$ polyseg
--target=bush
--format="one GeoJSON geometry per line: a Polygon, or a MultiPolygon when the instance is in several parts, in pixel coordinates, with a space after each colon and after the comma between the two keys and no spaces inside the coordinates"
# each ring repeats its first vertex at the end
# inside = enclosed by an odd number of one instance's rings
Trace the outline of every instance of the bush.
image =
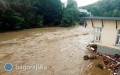
{"type": "Polygon", "coordinates": [[[101,69],[103,69],[103,65],[99,63],[96,65],[96,66],[101,69]]]}
{"type": "Polygon", "coordinates": [[[24,18],[21,14],[14,11],[14,10],[9,9],[7,10],[3,13],[1,15],[1,20],[0,18],[1,24],[0,29],[3,30],[11,30],[20,29],[22,24],[23,24],[24,20],[24,18]]]}
{"type": "Polygon", "coordinates": [[[86,54],[83,58],[85,59],[83,60],[89,60],[89,56],[87,55],[86,54]]]}
{"type": "Polygon", "coordinates": [[[60,26],[66,27],[71,26],[75,24],[75,20],[74,19],[71,15],[67,14],[63,16],[62,23],[61,22],[62,25],[60,26]]]}
{"type": "Polygon", "coordinates": [[[82,58],[85,60],[93,60],[98,58],[95,56],[90,56],[86,55],[82,58]]]}
{"type": "Polygon", "coordinates": [[[84,20],[80,20],[79,23],[80,25],[84,25],[85,20],[84,22],[84,20]]]}

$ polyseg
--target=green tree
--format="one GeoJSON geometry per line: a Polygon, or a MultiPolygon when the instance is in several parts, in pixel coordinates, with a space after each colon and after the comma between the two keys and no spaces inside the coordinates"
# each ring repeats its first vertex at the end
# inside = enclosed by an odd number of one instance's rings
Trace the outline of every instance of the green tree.
{"type": "Polygon", "coordinates": [[[75,23],[78,19],[79,18],[79,14],[78,9],[77,2],[73,0],[69,0],[67,1],[67,5],[66,8],[62,11],[64,11],[63,14],[63,16],[61,26],[68,26],[75,25],[75,23]]]}
{"type": "Polygon", "coordinates": [[[92,12],[93,16],[101,16],[101,15],[100,11],[98,7],[92,7],[91,10],[91,14],[92,12]]]}
{"type": "Polygon", "coordinates": [[[82,8],[86,9],[90,12],[91,12],[93,16],[101,16],[114,17],[120,17],[119,12],[120,14],[120,0],[99,0],[98,2],[82,7],[82,8]]]}
{"type": "Polygon", "coordinates": [[[35,3],[37,3],[38,0],[1,0],[0,3],[1,4],[0,7],[0,17],[1,15],[0,20],[0,24],[1,22],[0,26],[1,30],[12,30],[21,29],[28,28],[39,27],[43,26],[42,21],[43,20],[41,16],[36,13],[36,11],[37,7],[34,7],[35,3]]]}
{"type": "Polygon", "coordinates": [[[43,23],[44,25],[53,26],[59,25],[61,23],[62,15],[62,5],[60,0],[46,0],[42,1],[44,0],[38,0],[40,1],[36,3],[35,6],[36,7],[38,8],[37,13],[38,14],[43,16],[43,23]]]}
{"type": "Polygon", "coordinates": [[[118,9],[114,9],[113,12],[112,16],[116,17],[120,16],[120,11],[118,9]]]}
{"type": "Polygon", "coordinates": [[[75,23],[78,19],[79,18],[78,13],[78,9],[76,1],[72,0],[68,0],[68,3],[66,8],[63,4],[62,4],[60,0],[0,0],[0,30],[6,30],[4,31],[11,30],[21,29],[30,28],[40,27],[55,26],[59,26],[61,24],[67,24],[67,26],[70,26],[75,24],[75,23]]]}
{"type": "Polygon", "coordinates": [[[11,10],[7,10],[1,15],[0,22],[1,20],[1,26],[0,27],[3,31],[3,29],[6,30],[11,30],[20,29],[21,28],[24,21],[24,19],[20,13],[16,13],[15,11],[11,10]]]}

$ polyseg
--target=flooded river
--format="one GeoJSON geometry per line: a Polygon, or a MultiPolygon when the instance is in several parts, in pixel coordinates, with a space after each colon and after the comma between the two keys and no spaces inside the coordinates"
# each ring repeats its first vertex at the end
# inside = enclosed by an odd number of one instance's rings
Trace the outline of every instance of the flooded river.
{"type": "Polygon", "coordinates": [[[84,55],[90,55],[90,54],[85,47],[87,46],[87,44],[91,42],[93,38],[92,29],[86,29],[82,27],[76,26],[78,27],[74,27],[64,28],[57,27],[30,29],[14,32],[10,32],[0,33],[0,75],[109,75],[109,71],[105,70],[102,70],[96,67],[97,62],[98,63],[103,63],[99,60],[93,60],[84,61],[83,58],[84,55]],[[13,70],[9,72],[5,71],[4,68],[4,64],[6,63],[12,63],[13,65],[13,70]],[[35,68],[35,66],[39,66],[37,65],[41,66],[35,68]],[[34,69],[33,67],[34,65],[34,69]]]}

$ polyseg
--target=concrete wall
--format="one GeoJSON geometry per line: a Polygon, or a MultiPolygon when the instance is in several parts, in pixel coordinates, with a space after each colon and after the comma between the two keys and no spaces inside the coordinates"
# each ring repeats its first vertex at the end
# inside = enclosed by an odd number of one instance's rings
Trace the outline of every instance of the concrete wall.
{"type": "Polygon", "coordinates": [[[98,44],[98,48],[97,52],[99,52],[103,54],[110,54],[111,55],[116,54],[120,54],[120,50],[118,49],[108,47],[104,46],[99,46],[98,44]]]}
{"type": "Polygon", "coordinates": [[[92,26],[91,20],[87,20],[86,23],[87,23],[87,27],[89,28],[93,27],[92,26]]]}
{"type": "Polygon", "coordinates": [[[120,29],[120,21],[118,21],[118,29],[120,29]]]}
{"type": "Polygon", "coordinates": [[[94,27],[102,27],[102,20],[93,20],[94,27]]]}
{"type": "MultiPolygon", "coordinates": [[[[103,28],[101,34],[101,41],[99,42],[95,42],[95,43],[100,45],[114,48],[119,49],[120,49],[120,47],[115,45],[116,40],[117,30],[120,29],[120,21],[118,21],[118,29],[116,29],[116,21],[108,20],[103,20],[104,27],[103,28]]],[[[93,20],[94,27],[102,27],[102,21],[100,20],[93,20]]],[[[87,20],[86,22],[87,22],[88,27],[92,27],[92,25],[91,20],[87,20]]]]}

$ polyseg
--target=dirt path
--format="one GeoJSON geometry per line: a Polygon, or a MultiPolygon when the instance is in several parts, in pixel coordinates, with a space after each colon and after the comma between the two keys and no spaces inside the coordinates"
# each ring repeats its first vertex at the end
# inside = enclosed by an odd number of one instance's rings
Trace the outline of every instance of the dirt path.
{"type": "MultiPolygon", "coordinates": [[[[1,41],[0,44],[0,75],[92,75],[92,73],[86,73],[86,69],[87,71],[89,69],[91,64],[89,61],[87,62],[83,60],[83,56],[88,53],[85,47],[86,47],[87,44],[90,43],[93,37],[92,30],[90,29],[86,29],[82,27],[75,27],[73,28],[42,28],[41,27],[40,32],[38,28],[37,31],[31,30],[32,32],[29,31],[22,36],[17,37],[12,40],[1,41]],[[4,69],[4,64],[7,63],[12,63],[13,65],[14,66],[12,71],[8,72],[7,73],[4,69]],[[33,67],[32,69],[27,67],[28,70],[27,71],[25,66],[37,65],[37,66],[40,64],[43,66],[37,70],[33,70],[33,67]],[[19,70],[18,67],[15,66],[19,66],[19,70]]],[[[18,36],[20,32],[16,32],[11,34],[12,35],[18,34],[18,36]]],[[[6,33],[4,34],[8,36],[9,33],[6,33]]],[[[24,33],[23,30],[22,33],[24,33]]],[[[1,33],[0,35],[2,35],[1,33]]]]}

